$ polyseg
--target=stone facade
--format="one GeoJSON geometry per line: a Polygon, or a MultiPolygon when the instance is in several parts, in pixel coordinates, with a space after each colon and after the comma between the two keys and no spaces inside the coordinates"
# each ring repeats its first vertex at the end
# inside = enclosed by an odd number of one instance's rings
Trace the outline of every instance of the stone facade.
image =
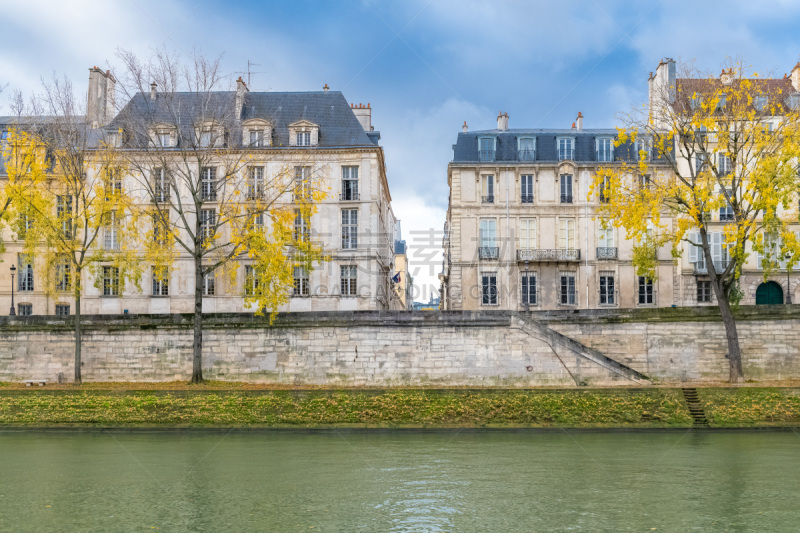
{"type": "MultiPolygon", "coordinates": [[[[310,313],[281,314],[272,327],[262,319],[240,314],[209,315],[204,335],[204,376],[208,379],[302,386],[443,386],[495,387],[643,385],[661,382],[725,381],[728,375],[724,329],[714,308],[615,310],[523,313],[493,312],[398,313],[394,312],[310,313]]],[[[157,381],[186,380],[190,376],[192,344],[190,315],[143,316],[88,316],[83,339],[84,381],[157,381]]],[[[67,378],[72,376],[74,342],[70,322],[52,317],[0,318],[0,381],[67,378]]],[[[738,309],[745,376],[751,380],[800,379],[800,310],[782,306],[738,309]]]]}

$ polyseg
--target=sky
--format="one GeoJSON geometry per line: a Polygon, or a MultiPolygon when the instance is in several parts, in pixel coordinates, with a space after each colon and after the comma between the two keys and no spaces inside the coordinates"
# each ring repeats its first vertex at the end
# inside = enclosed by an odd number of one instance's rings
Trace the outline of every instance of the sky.
{"type": "Polygon", "coordinates": [[[327,84],[352,103],[371,103],[373,124],[381,133],[393,206],[409,246],[410,266],[421,301],[438,292],[442,233],[448,201],[447,167],[458,132],[465,120],[470,130],[493,129],[500,111],[508,113],[510,128],[569,128],[580,110],[587,129],[619,126],[619,115],[645,102],[648,75],[665,56],[694,65],[704,71],[719,73],[727,58],[741,59],[759,73],[783,76],[800,58],[800,1],[646,1],[582,0],[536,1],[416,0],[400,1],[352,0],[339,2],[316,0],[242,2],[201,0],[70,1],[0,0],[0,86],[9,85],[0,96],[0,114],[9,114],[9,95],[16,89],[28,94],[41,88],[41,79],[64,74],[73,80],[76,93],[85,95],[89,67],[120,68],[117,49],[129,50],[146,59],[159,46],[185,55],[195,50],[212,57],[222,56],[223,70],[233,79],[246,74],[249,60],[251,91],[314,91],[327,84]]]}

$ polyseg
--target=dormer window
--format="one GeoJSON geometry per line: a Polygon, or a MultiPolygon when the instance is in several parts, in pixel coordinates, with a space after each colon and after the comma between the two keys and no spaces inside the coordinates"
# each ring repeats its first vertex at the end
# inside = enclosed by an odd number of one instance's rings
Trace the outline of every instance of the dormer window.
{"type": "Polygon", "coordinates": [[[289,124],[289,138],[291,146],[300,146],[304,147],[315,146],[319,143],[319,126],[306,120],[302,120],[289,124]]]}
{"type": "Polygon", "coordinates": [[[518,140],[518,161],[535,161],[535,137],[520,137],[518,140]]]}
{"type": "Polygon", "coordinates": [[[717,110],[724,110],[726,106],[726,96],[724,93],[719,96],[719,99],[717,103],[717,110]]]}
{"type": "Polygon", "coordinates": [[[8,136],[8,131],[6,130],[4,130],[0,132],[0,141],[6,141],[8,136]]]}
{"type": "Polygon", "coordinates": [[[171,147],[172,145],[171,138],[171,134],[168,132],[158,132],[157,135],[158,145],[161,147],[171,147]]]}
{"type": "Polygon", "coordinates": [[[107,134],[107,138],[106,142],[109,147],[121,147],[121,132],[110,132],[107,134]]]}
{"type": "Polygon", "coordinates": [[[702,104],[703,99],[701,95],[694,94],[691,99],[690,102],[690,106],[692,110],[695,110],[699,108],[702,104]]]}
{"type": "Polygon", "coordinates": [[[200,135],[200,147],[209,147],[212,145],[213,137],[211,131],[202,131],[200,135]]]}
{"type": "Polygon", "coordinates": [[[213,121],[206,121],[196,126],[195,133],[198,147],[202,148],[219,147],[223,146],[225,142],[225,129],[213,121]]]}
{"type": "Polygon", "coordinates": [[[242,141],[243,145],[253,148],[267,147],[271,145],[271,125],[268,121],[260,119],[251,119],[243,122],[242,141]]]}
{"type": "Polygon", "coordinates": [[[150,135],[151,143],[157,148],[171,148],[177,146],[177,132],[175,128],[166,124],[155,124],[150,131],[150,135]]]}
{"type": "Polygon", "coordinates": [[[797,93],[790,95],[787,100],[787,102],[789,106],[792,110],[796,110],[800,109],[800,93],[797,93]]]}
{"type": "Polygon", "coordinates": [[[764,112],[768,106],[769,100],[768,96],[764,95],[759,95],[754,98],[754,105],[757,111],[764,112]]]}
{"type": "Polygon", "coordinates": [[[634,161],[647,161],[651,159],[652,153],[652,146],[651,139],[647,138],[640,138],[635,141],[634,146],[634,161]]]}
{"type": "Polygon", "coordinates": [[[599,162],[609,162],[613,161],[613,143],[611,138],[597,138],[596,141],[596,160],[599,162]]]}
{"type": "Polygon", "coordinates": [[[483,162],[488,162],[495,161],[495,153],[496,139],[493,137],[483,137],[479,139],[479,160],[483,162]]]}
{"type": "Polygon", "coordinates": [[[562,137],[557,139],[558,152],[559,160],[574,160],[574,143],[575,139],[571,137],[562,137]]]}

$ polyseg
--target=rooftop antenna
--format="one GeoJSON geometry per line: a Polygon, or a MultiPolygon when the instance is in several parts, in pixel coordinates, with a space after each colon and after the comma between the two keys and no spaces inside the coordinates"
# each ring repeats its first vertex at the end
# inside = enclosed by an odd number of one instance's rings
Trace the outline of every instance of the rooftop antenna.
{"type": "Polygon", "coordinates": [[[244,72],[235,72],[238,74],[246,75],[247,81],[247,86],[250,87],[251,81],[251,75],[255,74],[266,73],[265,71],[261,71],[255,72],[251,71],[251,67],[256,66],[262,66],[259,64],[254,63],[248,59],[247,64],[247,70],[244,72]]]}

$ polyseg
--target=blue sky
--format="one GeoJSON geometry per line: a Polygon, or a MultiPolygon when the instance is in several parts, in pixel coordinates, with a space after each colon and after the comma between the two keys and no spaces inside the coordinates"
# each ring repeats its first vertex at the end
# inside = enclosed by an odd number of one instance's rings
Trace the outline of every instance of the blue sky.
{"type": "Polygon", "coordinates": [[[727,57],[742,58],[758,72],[782,76],[800,59],[800,1],[655,2],[575,1],[510,1],[436,0],[327,2],[306,0],[271,2],[228,2],[165,0],[48,2],[0,0],[0,47],[0,83],[10,86],[0,97],[0,113],[8,112],[7,99],[10,89],[37,90],[40,78],[56,73],[73,77],[77,93],[84,94],[90,66],[115,67],[117,47],[132,50],[145,58],[156,45],[187,53],[195,48],[210,56],[222,55],[224,68],[235,80],[252,60],[251,90],[318,90],[326,83],[353,103],[371,103],[375,128],[381,131],[395,213],[401,220],[417,281],[427,287],[439,286],[435,276],[440,267],[438,234],[433,241],[420,231],[442,228],[448,197],[446,173],[455,140],[464,120],[472,130],[495,128],[498,110],[510,114],[510,127],[568,127],[581,110],[585,127],[614,127],[618,115],[645,101],[647,77],[663,56],[693,62],[701,69],[718,72],[727,57]]]}

